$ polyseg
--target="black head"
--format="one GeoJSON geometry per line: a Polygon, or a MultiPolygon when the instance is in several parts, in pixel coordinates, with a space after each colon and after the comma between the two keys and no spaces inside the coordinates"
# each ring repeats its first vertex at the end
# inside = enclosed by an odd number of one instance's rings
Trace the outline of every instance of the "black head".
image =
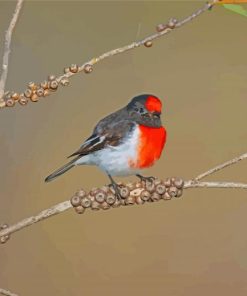
{"type": "Polygon", "coordinates": [[[158,127],[162,126],[160,118],[162,106],[162,103],[159,98],[153,95],[149,94],[145,94],[134,97],[131,101],[127,106],[127,110],[130,118],[138,123],[147,126],[154,127],[158,127]]]}

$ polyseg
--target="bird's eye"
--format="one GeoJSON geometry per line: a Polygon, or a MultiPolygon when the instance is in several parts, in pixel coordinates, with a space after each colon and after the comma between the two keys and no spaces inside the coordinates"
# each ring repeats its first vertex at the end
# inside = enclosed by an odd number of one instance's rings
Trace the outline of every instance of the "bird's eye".
{"type": "Polygon", "coordinates": [[[138,112],[138,108],[136,107],[135,106],[134,111],[138,112]]]}

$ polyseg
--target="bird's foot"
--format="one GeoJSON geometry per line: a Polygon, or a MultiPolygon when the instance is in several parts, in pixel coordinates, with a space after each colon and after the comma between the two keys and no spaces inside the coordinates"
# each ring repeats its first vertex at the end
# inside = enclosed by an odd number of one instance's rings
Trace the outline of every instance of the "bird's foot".
{"type": "Polygon", "coordinates": [[[115,182],[113,182],[108,185],[108,186],[113,188],[113,189],[118,200],[120,201],[124,198],[121,196],[120,187],[121,189],[121,185],[119,185],[115,182]]]}
{"type": "Polygon", "coordinates": [[[156,178],[152,176],[146,177],[139,174],[136,174],[136,175],[140,180],[146,182],[144,183],[150,182],[148,183],[153,183],[153,182],[155,179],[156,178]]]}

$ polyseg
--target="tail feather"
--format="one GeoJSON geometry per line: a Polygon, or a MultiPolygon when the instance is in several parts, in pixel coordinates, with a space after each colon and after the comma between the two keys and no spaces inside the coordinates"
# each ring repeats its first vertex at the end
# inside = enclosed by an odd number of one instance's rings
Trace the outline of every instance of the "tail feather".
{"type": "Polygon", "coordinates": [[[45,178],[45,182],[49,182],[61,175],[68,171],[69,170],[76,165],[75,164],[76,159],[74,159],[72,160],[66,164],[55,171],[51,174],[45,178]]]}

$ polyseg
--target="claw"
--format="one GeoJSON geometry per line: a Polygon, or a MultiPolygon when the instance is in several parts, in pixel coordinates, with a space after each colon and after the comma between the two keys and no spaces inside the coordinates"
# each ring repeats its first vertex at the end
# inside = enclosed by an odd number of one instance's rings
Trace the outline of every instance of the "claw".
{"type": "Polygon", "coordinates": [[[151,183],[153,183],[153,182],[155,179],[156,178],[152,176],[146,177],[139,174],[136,174],[137,177],[141,179],[140,180],[145,182],[146,184],[147,181],[151,183]]]}

